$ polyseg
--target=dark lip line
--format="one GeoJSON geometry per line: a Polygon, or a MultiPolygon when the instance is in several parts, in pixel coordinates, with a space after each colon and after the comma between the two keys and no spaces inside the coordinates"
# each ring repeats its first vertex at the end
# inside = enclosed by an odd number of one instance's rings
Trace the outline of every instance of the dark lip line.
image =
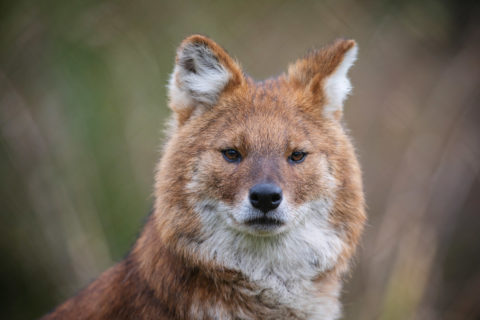
{"type": "Polygon", "coordinates": [[[246,225],[267,225],[274,226],[272,225],[279,226],[280,226],[284,224],[284,222],[278,219],[266,217],[260,217],[256,218],[250,219],[245,222],[246,225]]]}

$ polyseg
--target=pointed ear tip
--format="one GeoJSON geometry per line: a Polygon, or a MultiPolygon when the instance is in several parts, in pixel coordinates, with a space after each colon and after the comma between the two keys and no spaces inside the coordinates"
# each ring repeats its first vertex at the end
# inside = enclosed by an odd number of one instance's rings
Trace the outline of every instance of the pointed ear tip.
{"type": "Polygon", "coordinates": [[[182,46],[189,43],[207,43],[212,41],[211,39],[206,36],[199,34],[194,34],[187,37],[182,41],[181,46],[182,46]]]}
{"type": "Polygon", "coordinates": [[[352,39],[346,39],[348,40],[343,40],[343,45],[345,49],[345,52],[353,52],[356,56],[356,54],[358,51],[358,45],[356,41],[352,39]]]}
{"type": "Polygon", "coordinates": [[[332,48],[337,54],[341,54],[354,59],[355,61],[358,51],[358,45],[356,41],[352,39],[338,38],[333,44],[330,48],[332,48]]]}
{"type": "Polygon", "coordinates": [[[348,57],[354,61],[357,59],[358,51],[358,45],[356,41],[351,39],[345,41],[346,45],[346,47],[345,56],[348,57]]]}
{"type": "Polygon", "coordinates": [[[213,52],[217,55],[222,55],[224,49],[220,46],[213,40],[205,35],[198,34],[194,34],[185,38],[181,43],[177,49],[177,58],[184,50],[193,46],[203,47],[207,48],[213,52]]]}
{"type": "Polygon", "coordinates": [[[357,42],[353,39],[349,39],[345,40],[346,43],[349,48],[351,48],[357,46],[357,42]]]}
{"type": "Polygon", "coordinates": [[[210,46],[213,42],[212,40],[205,36],[200,34],[194,34],[185,38],[180,44],[177,49],[177,57],[178,59],[178,55],[190,45],[199,45],[210,46]]]}
{"type": "Polygon", "coordinates": [[[188,47],[188,45],[193,44],[200,43],[201,41],[201,36],[199,35],[191,35],[183,40],[177,48],[177,55],[188,47]]]}
{"type": "Polygon", "coordinates": [[[212,47],[216,44],[211,39],[206,36],[199,34],[194,34],[185,38],[180,44],[177,48],[176,53],[175,61],[178,63],[180,58],[186,50],[186,49],[191,48],[196,45],[207,47],[212,47]]]}

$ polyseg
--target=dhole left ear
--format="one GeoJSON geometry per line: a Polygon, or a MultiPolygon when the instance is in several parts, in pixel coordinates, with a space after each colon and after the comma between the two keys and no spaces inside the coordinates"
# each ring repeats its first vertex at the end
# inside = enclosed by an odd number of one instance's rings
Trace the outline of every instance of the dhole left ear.
{"type": "Polygon", "coordinates": [[[316,109],[321,105],[322,114],[326,117],[338,119],[342,116],[344,101],[350,92],[352,87],[349,79],[347,76],[347,72],[356,60],[358,49],[356,42],[353,40],[337,40],[337,41],[323,49],[315,51],[306,57],[299,60],[289,67],[288,72],[288,80],[293,86],[307,91],[312,100],[316,109]]]}
{"type": "Polygon", "coordinates": [[[178,48],[175,67],[170,79],[168,87],[170,108],[177,113],[180,124],[185,121],[193,114],[200,113],[206,109],[215,105],[223,92],[241,84],[244,80],[243,74],[239,66],[222,48],[209,38],[199,35],[194,35],[185,39],[178,48]]]}

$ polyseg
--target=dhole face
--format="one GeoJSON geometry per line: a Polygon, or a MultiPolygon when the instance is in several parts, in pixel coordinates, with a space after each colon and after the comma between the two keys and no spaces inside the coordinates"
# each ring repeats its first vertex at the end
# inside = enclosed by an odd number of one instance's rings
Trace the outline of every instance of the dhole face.
{"type": "Polygon", "coordinates": [[[225,51],[209,39],[202,36],[193,36],[186,39],[178,49],[175,69],[169,84],[170,106],[174,113],[169,132],[169,138],[156,175],[156,214],[157,228],[162,240],[190,261],[201,262],[213,268],[224,268],[242,271],[250,280],[267,282],[269,287],[276,287],[279,278],[285,284],[294,272],[298,277],[295,282],[309,281],[326,271],[341,272],[345,270],[362,230],[365,217],[360,171],[351,143],[341,124],[342,104],[351,87],[346,74],[355,59],[356,47],[353,41],[338,41],[329,47],[313,53],[291,65],[287,73],[271,80],[256,82],[244,75],[239,66],[225,51]]]}
{"type": "MultiPolygon", "coordinates": [[[[208,127],[199,127],[200,131],[193,134],[196,139],[191,139],[191,144],[187,148],[195,152],[194,169],[185,189],[191,192],[191,202],[204,209],[212,207],[211,213],[232,229],[232,232],[242,232],[256,236],[273,236],[287,231],[302,223],[308,223],[308,215],[313,202],[317,202],[318,209],[325,209],[333,203],[337,184],[328,155],[330,145],[339,142],[334,139],[334,128],[328,128],[329,123],[315,118],[300,107],[301,100],[290,97],[280,88],[276,90],[268,89],[268,84],[257,86],[251,86],[239,97],[234,94],[221,100],[215,111],[204,115],[200,122],[208,122],[208,127]],[[277,207],[265,212],[251,203],[252,189],[260,185],[277,187],[277,207]],[[225,156],[224,152],[233,150],[237,152],[233,161],[225,156]],[[296,155],[300,161],[292,161],[292,155],[296,155]]],[[[194,132],[196,123],[184,128],[189,136],[194,132]]]]}

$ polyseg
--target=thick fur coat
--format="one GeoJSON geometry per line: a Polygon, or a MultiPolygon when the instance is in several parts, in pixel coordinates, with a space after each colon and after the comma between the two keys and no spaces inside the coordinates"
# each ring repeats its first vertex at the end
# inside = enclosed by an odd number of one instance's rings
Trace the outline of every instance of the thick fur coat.
{"type": "Polygon", "coordinates": [[[213,41],[203,36],[195,35],[184,40],[178,49],[175,67],[169,83],[169,104],[173,112],[162,157],[156,171],[154,210],[127,258],[109,269],[77,295],[58,307],[42,319],[337,319],[340,314],[339,296],[342,284],[342,276],[347,270],[364,225],[365,213],[360,169],[350,140],[342,124],[343,103],[352,88],[346,73],[356,59],[357,47],[353,40],[340,40],[293,63],[284,75],[258,83],[243,73],[238,63],[213,41]],[[258,205],[253,188],[266,185],[278,189],[266,208],[258,205]]]}

